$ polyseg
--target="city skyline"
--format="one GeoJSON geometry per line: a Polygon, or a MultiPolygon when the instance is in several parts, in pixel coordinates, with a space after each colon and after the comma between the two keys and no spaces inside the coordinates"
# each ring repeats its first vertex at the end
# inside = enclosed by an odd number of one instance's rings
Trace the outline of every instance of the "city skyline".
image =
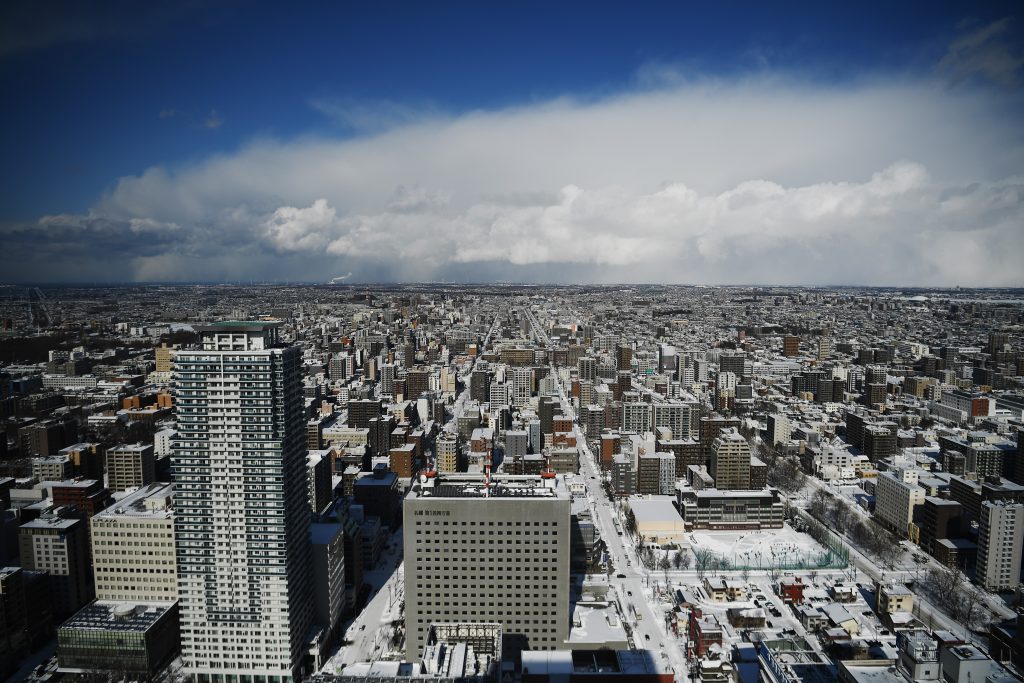
{"type": "Polygon", "coordinates": [[[875,6],[725,12],[716,8],[558,9],[400,6],[379,11],[314,5],[297,14],[256,3],[85,12],[70,6],[7,9],[0,81],[23,99],[6,113],[1,225],[6,281],[19,283],[224,282],[250,281],[616,283],[1014,287],[1024,285],[1018,263],[1024,248],[1022,189],[1024,143],[1020,9],[1009,3],[939,4],[923,13],[875,6]]]}

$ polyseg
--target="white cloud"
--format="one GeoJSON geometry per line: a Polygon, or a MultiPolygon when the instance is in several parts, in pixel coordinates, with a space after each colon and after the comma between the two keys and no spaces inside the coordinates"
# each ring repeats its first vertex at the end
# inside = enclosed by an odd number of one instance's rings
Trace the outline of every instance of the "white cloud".
{"type": "Polygon", "coordinates": [[[774,78],[728,82],[680,82],[591,102],[562,99],[497,111],[407,119],[384,132],[345,140],[314,138],[256,141],[236,152],[177,169],[156,167],[120,180],[85,216],[47,217],[38,228],[58,226],[64,236],[94,226],[112,239],[121,234],[137,279],[178,272],[182,279],[263,276],[276,268],[282,278],[328,279],[337,272],[353,271],[355,280],[515,277],[554,281],[571,277],[602,281],[753,282],[903,284],[1022,284],[1018,261],[1024,249],[1021,173],[1024,168],[1024,132],[1017,116],[1020,95],[1005,91],[945,87],[927,82],[895,82],[819,87],[774,78]],[[159,252],[132,256],[133,231],[166,224],[159,252]]]}

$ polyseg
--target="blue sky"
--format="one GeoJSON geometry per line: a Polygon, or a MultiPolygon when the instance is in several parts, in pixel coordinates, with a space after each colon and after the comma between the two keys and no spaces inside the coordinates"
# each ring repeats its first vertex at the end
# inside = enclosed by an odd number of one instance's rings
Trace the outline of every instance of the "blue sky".
{"type": "MultiPolygon", "coordinates": [[[[85,279],[229,279],[250,274],[229,256],[181,246],[200,231],[215,230],[246,243],[247,261],[284,279],[310,273],[317,279],[355,270],[359,279],[401,279],[407,252],[379,264],[351,243],[369,234],[383,251],[410,240],[404,231],[438,229],[440,245],[459,253],[410,272],[425,279],[475,279],[494,272],[511,278],[580,280],[637,277],[642,247],[615,241],[666,187],[682,186],[700,196],[662,209],[665,227],[648,237],[688,243],[698,258],[687,271],[700,281],[773,279],[772,273],[736,253],[730,240],[762,239],[769,225],[749,235],[730,224],[701,228],[719,212],[700,205],[752,182],[774,183],[788,193],[783,204],[849,182],[870,194],[874,175],[911,178],[898,193],[926,192],[936,203],[924,224],[949,214],[940,202],[979,183],[991,183],[973,219],[1012,224],[1021,173],[1021,17],[1018,3],[702,3],[121,3],[7,3],[0,13],[0,79],[5,97],[0,164],[0,219],[11,245],[28,249],[55,245],[51,262],[73,258],[77,239],[83,252],[61,276],[85,279]],[[673,136],[673,116],[684,124],[690,113],[703,120],[730,120],[720,128],[694,129],[733,144],[705,150],[698,135],[670,151],[699,161],[703,153],[730,163],[706,175],[659,155],[657,141],[642,142],[643,156],[614,145],[601,157],[609,166],[598,173],[586,153],[641,127],[673,136]],[[356,196],[257,175],[260,165],[303,167],[304,159],[326,172],[358,162],[368,173],[341,174],[338,184],[377,174],[356,196]],[[509,138],[537,147],[537,163],[558,170],[539,180],[526,167],[498,173],[504,159],[465,152],[474,144],[499,150],[509,138]],[[879,136],[850,151],[841,146],[808,155],[847,127],[883,130],[888,110],[895,130],[930,125],[934,136],[879,136]],[[457,245],[459,232],[513,243],[521,233],[530,253],[553,252],[543,259],[457,245]],[[546,235],[574,230],[594,238],[594,252],[584,256],[547,245],[546,235]],[[792,138],[793,155],[766,148],[748,160],[746,130],[792,138]],[[87,250],[89,243],[124,248],[125,267],[114,273],[87,250]],[[169,225],[181,239],[131,245],[159,225],[169,225]],[[773,111],[772,124],[731,117],[736,108],[773,111]],[[963,132],[963,145],[996,152],[987,156],[940,150],[963,132]],[[815,138],[786,125],[788,110],[804,129],[831,127],[815,138]],[[213,176],[240,179],[218,193],[213,176]],[[418,157],[415,145],[450,141],[418,157]],[[579,216],[576,189],[591,205],[579,216]]],[[[835,273],[827,262],[845,227],[813,223],[763,246],[785,251],[786,241],[811,233],[832,235],[813,251],[820,263],[807,282],[835,273]]],[[[898,283],[897,258],[891,269],[860,275],[881,284],[898,283]]],[[[978,265],[962,276],[983,285],[991,270],[978,265]]],[[[663,266],[656,279],[689,281],[671,265],[663,266]]],[[[1009,269],[991,282],[1022,284],[1009,269]]],[[[863,197],[842,195],[825,202],[864,202],[863,197]]],[[[39,263],[14,277],[39,277],[39,263]]],[[[934,229],[960,234],[963,226],[942,225],[934,229]]],[[[781,201],[759,189],[757,201],[781,201]]]]}

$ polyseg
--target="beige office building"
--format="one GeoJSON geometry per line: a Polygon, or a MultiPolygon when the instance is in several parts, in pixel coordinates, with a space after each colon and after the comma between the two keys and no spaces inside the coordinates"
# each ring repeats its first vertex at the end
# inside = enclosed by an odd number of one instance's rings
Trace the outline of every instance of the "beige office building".
{"type": "Polygon", "coordinates": [[[750,475],[751,455],[748,443],[735,429],[725,430],[711,444],[711,462],[710,473],[715,481],[716,488],[720,490],[750,490],[750,475]]]}
{"type": "Polygon", "coordinates": [[[150,484],[90,518],[93,562],[97,599],[138,603],[163,603],[178,600],[177,571],[174,537],[173,484],[150,484]]]}
{"type": "Polygon", "coordinates": [[[481,475],[441,474],[433,478],[421,477],[404,501],[405,534],[404,538],[407,653],[408,661],[419,661],[430,624],[437,622],[482,623],[501,623],[505,640],[522,649],[549,650],[564,648],[569,632],[569,552],[570,496],[564,477],[494,475],[489,492],[481,475]]]}

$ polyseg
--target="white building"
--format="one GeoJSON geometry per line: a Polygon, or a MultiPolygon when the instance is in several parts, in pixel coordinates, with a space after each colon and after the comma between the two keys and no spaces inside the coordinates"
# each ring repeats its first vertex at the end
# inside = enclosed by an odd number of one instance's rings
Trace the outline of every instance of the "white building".
{"type": "Polygon", "coordinates": [[[913,514],[914,506],[923,504],[927,491],[918,485],[919,471],[911,468],[902,469],[898,468],[892,471],[881,472],[876,481],[875,498],[875,514],[883,524],[901,536],[906,537],[913,514]]]}
{"type": "Polygon", "coordinates": [[[533,376],[533,371],[529,368],[515,368],[512,374],[512,403],[516,406],[524,406],[529,404],[532,392],[533,376]]]}
{"type": "Polygon", "coordinates": [[[406,657],[410,661],[419,661],[430,625],[437,622],[501,623],[505,638],[521,639],[523,649],[548,650],[564,648],[569,630],[570,495],[563,477],[517,476],[495,475],[488,489],[479,475],[441,475],[416,482],[404,502],[404,524],[406,657]]]}
{"type": "Polygon", "coordinates": [[[287,683],[300,680],[312,617],[306,461],[306,426],[303,410],[301,351],[278,344],[278,323],[221,323],[199,328],[203,348],[176,352],[174,370],[179,433],[173,441],[176,515],[183,673],[199,683],[228,683],[244,677],[253,683],[287,683]]]}
{"type": "Polygon", "coordinates": [[[1001,500],[983,501],[981,506],[977,566],[977,579],[986,589],[1001,590],[1014,588],[1020,583],[1021,557],[1024,546],[1024,504],[1001,500]]]}
{"type": "Polygon", "coordinates": [[[154,438],[154,455],[159,458],[171,455],[173,437],[178,433],[173,429],[164,429],[155,433],[154,438]]]}

